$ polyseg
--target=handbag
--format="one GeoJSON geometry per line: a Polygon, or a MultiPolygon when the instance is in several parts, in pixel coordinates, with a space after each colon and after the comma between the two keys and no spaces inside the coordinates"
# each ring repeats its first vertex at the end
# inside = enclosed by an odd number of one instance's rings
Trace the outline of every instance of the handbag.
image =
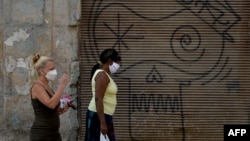
{"type": "Polygon", "coordinates": [[[100,141],[109,141],[109,139],[107,135],[108,134],[104,135],[101,133],[100,134],[100,141]]]}

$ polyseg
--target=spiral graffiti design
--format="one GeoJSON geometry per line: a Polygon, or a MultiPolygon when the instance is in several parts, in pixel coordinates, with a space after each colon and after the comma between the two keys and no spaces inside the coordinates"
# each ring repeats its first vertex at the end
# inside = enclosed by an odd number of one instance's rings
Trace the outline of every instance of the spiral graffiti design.
{"type": "Polygon", "coordinates": [[[183,26],[181,26],[176,29],[173,33],[171,38],[170,45],[172,52],[179,60],[187,62],[194,62],[200,60],[204,53],[205,53],[205,49],[201,49],[201,37],[198,31],[198,30],[191,26],[187,25],[183,26]],[[184,57],[185,55],[185,59],[184,57]]]}

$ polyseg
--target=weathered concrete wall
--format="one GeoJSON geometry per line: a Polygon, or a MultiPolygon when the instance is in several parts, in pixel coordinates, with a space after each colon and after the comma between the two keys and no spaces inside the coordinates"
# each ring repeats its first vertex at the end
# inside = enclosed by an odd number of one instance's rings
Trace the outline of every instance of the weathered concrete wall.
{"type": "MultiPolygon", "coordinates": [[[[71,81],[65,93],[71,93],[75,99],[77,96],[77,89],[76,85],[78,80],[79,73],[78,48],[77,26],[80,13],[80,0],[55,0],[51,1],[43,0],[0,0],[0,68],[0,141],[28,141],[29,131],[34,117],[33,110],[31,106],[28,84],[31,57],[35,53],[52,56],[55,59],[57,68],[60,76],[64,73],[69,73],[71,76],[71,81]]],[[[77,139],[77,131],[78,127],[77,112],[73,110],[70,110],[61,116],[61,126],[60,130],[63,140],[71,140],[73,141],[77,139]]],[[[59,81],[55,81],[52,85],[55,90],[57,88],[59,81]]]]}
{"type": "Polygon", "coordinates": [[[2,0],[0,0],[0,69],[1,67],[0,72],[0,132],[2,132],[4,130],[3,125],[3,70],[2,72],[3,68],[3,47],[2,43],[3,43],[2,39],[3,29],[2,25],[3,21],[2,18],[3,20],[2,12],[3,14],[3,5],[2,0]]]}

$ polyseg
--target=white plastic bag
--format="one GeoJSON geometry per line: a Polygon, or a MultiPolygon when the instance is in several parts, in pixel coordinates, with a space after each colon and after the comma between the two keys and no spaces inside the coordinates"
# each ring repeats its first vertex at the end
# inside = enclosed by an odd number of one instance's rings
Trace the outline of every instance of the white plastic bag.
{"type": "Polygon", "coordinates": [[[109,141],[109,139],[107,135],[108,134],[104,135],[101,133],[100,134],[100,141],[109,141]]]}

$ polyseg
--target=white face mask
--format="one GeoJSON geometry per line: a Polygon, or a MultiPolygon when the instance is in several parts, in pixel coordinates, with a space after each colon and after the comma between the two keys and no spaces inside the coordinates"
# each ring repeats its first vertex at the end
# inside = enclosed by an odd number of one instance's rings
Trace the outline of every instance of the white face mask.
{"type": "Polygon", "coordinates": [[[46,74],[46,78],[51,81],[54,81],[57,76],[57,70],[55,69],[50,71],[46,74]]]}
{"type": "Polygon", "coordinates": [[[109,65],[109,69],[111,74],[116,73],[120,66],[118,63],[113,62],[113,64],[111,65],[109,65]]]}

